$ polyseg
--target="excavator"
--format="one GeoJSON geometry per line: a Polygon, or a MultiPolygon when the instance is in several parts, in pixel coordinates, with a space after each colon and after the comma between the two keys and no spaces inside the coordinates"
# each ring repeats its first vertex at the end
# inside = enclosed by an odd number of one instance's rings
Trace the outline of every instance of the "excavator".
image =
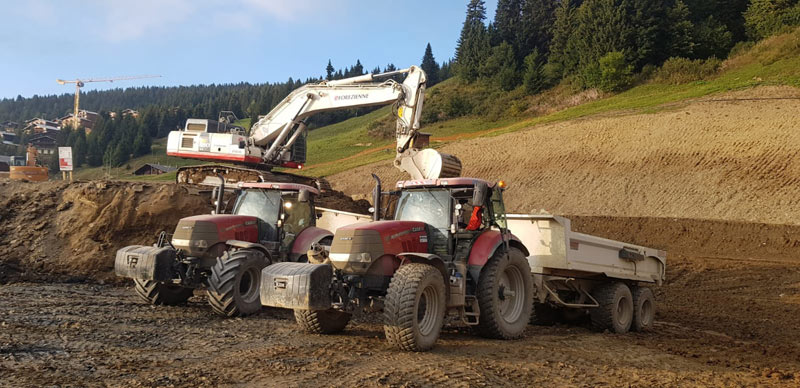
{"type": "Polygon", "coordinates": [[[407,173],[414,179],[434,179],[460,176],[462,164],[457,157],[430,149],[419,149],[427,144],[427,135],[420,132],[420,120],[427,80],[425,72],[416,65],[405,69],[377,74],[371,74],[305,85],[293,91],[272,110],[253,126],[248,137],[238,130],[220,131],[218,127],[188,122],[183,131],[172,131],[168,136],[167,155],[225,163],[181,167],[176,177],[177,183],[218,184],[221,175],[227,183],[254,182],[284,182],[311,185],[325,191],[327,186],[324,180],[311,178],[285,172],[272,171],[276,168],[301,169],[306,160],[307,119],[316,114],[336,110],[393,104],[392,112],[396,117],[396,156],[393,165],[407,173]],[[406,75],[404,82],[396,82],[393,77],[406,75]]]}

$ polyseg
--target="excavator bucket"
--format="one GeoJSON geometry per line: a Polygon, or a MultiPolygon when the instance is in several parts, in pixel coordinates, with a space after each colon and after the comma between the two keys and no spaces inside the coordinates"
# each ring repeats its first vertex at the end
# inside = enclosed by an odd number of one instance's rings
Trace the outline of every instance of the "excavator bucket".
{"type": "Polygon", "coordinates": [[[462,167],[461,161],[453,155],[441,153],[433,149],[430,148],[421,150],[412,149],[405,152],[398,156],[395,160],[395,166],[411,175],[412,179],[432,179],[457,177],[461,175],[462,167]]]}

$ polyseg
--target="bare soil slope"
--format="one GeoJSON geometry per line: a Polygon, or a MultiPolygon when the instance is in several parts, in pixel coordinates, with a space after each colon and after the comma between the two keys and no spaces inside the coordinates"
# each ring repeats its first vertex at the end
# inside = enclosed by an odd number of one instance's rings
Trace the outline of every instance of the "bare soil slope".
{"type": "MultiPolygon", "coordinates": [[[[127,245],[154,243],[162,230],[172,234],[179,219],[187,216],[210,213],[211,209],[209,192],[186,186],[163,183],[137,183],[98,181],[69,184],[59,182],[27,183],[0,181],[0,283],[18,278],[41,279],[54,274],[64,275],[55,278],[63,280],[89,278],[102,281],[113,280],[113,261],[116,250],[127,245]]],[[[334,192],[321,198],[321,205],[349,211],[364,212],[368,204],[355,202],[350,197],[334,192]]]]}
{"type": "MultiPolygon", "coordinates": [[[[503,179],[511,184],[506,197],[509,210],[517,212],[534,212],[544,209],[555,214],[609,215],[635,217],[669,217],[731,220],[783,224],[800,222],[800,124],[800,89],[788,87],[764,87],[666,107],[655,113],[622,113],[534,127],[528,130],[493,137],[462,141],[442,146],[441,151],[457,155],[464,164],[463,175],[495,180],[503,179]]],[[[390,184],[406,176],[386,161],[365,166],[328,177],[335,189],[363,198],[369,195],[373,182],[368,173],[375,172],[390,184]]]]}

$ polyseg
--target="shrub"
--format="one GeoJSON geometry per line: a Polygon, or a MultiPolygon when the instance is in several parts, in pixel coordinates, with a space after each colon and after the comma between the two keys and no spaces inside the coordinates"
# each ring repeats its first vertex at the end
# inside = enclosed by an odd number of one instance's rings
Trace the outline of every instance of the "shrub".
{"type": "Polygon", "coordinates": [[[387,115],[368,124],[367,127],[367,133],[370,137],[382,139],[386,139],[390,138],[394,136],[397,123],[396,116],[392,113],[387,115]]]}
{"type": "Polygon", "coordinates": [[[538,49],[534,49],[532,53],[525,57],[524,61],[525,69],[523,77],[523,84],[527,94],[535,94],[544,89],[546,83],[543,60],[542,56],[539,54],[538,49]]]}
{"type": "Polygon", "coordinates": [[[622,52],[616,51],[608,53],[599,59],[598,62],[586,66],[581,73],[584,87],[597,88],[603,91],[620,91],[629,85],[632,78],[633,66],[629,64],[622,52]]]}
{"type": "Polygon", "coordinates": [[[706,79],[716,74],[720,67],[721,61],[715,58],[704,60],[700,59],[694,60],[678,57],[674,57],[667,60],[656,72],[653,78],[655,82],[670,84],[681,84],[706,79]]]}

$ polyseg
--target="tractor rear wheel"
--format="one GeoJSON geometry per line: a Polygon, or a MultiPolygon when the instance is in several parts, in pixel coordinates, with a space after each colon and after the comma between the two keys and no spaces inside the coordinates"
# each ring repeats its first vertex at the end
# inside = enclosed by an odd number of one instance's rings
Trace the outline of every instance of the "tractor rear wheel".
{"type": "Polygon", "coordinates": [[[211,269],[211,275],[208,279],[207,295],[209,303],[215,313],[226,317],[245,316],[258,312],[261,308],[259,289],[262,270],[269,262],[265,255],[258,250],[240,249],[232,252],[228,251],[218,258],[215,265],[211,269]]]}
{"type": "Polygon", "coordinates": [[[656,307],[653,293],[651,289],[647,287],[636,287],[632,294],[634,310],[633,319],[631,330],[636,331],[642,331],[652,325],[654,321],[656,307]]]}
{"type": "Polygon", "coordinates": [[[504,250],[498,250],[482,269],[476,292],[480,310],[480,317],[477,329],[479,334],[485,337],[500,339],[512,339],[520,337],[527,326],[530,319],[533,302],[533,284],[529,265],[523,253],[518,249],[511,247],[507,256],[504,250]]]}
{"type": "Polygon", "coordinates": [[[351,314],[333,309],[327,310],[312,311],[308,310],[294,310],[294,314],[296,321],[302,329],[308,333],[315,334],[331,334],[341,332],[350,321],[351,314]]]}
{"type": "Polygon", "coordinates": [[[598,287],[593,293],[600,306],[590,309],[590,315],[592,326],[595,330],[600,331],[607,329],[612,332],[621,334],[627,332],[630,328],[633,320],[634,312],[634,307],[632,295],[628,286],[619,282],[613,282],[598,287]]]}
{"type": "Polygon", "coordinates": [[[153,305],[179,305],[185,303],[193,294],[193,289],[179,286],[180,285],[170,284],[149,280],[134,279],[136,294],[144,301],[153,305]]]}
{"type": "Polygon", "coordinates": [[[384,329],[386,338],[390,345],[402,350],[415,351],[424,351],[432,348],[439,336],[443,323],[446,305],[445,284],[441,272],[430,264],[412,263],[401,266],[392,277],[385,301],[384,312],[384,329]]]}

